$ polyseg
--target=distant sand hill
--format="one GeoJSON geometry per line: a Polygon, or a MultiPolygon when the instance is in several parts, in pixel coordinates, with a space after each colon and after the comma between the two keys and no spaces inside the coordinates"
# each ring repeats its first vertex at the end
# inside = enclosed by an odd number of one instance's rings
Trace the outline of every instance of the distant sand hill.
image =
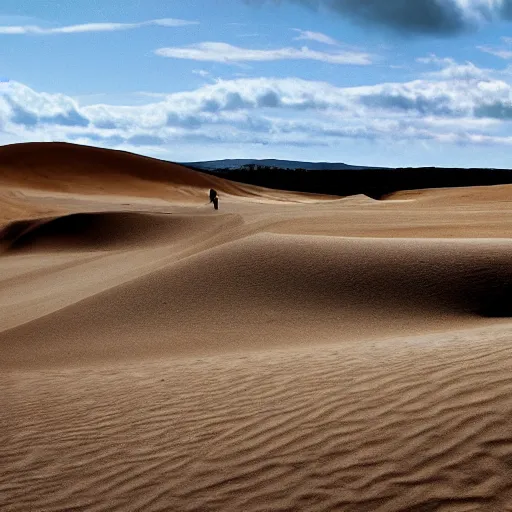
{"type": "Polygon", "coordinates": [[[400,192],[378,201],[362,195],[344,198],[285,192],[231,182],[174,164],[121,152],[57,143],[39,143],[0,147],[0,439],[0,510],[350,511],[512,511],[512,321],[512,193],[509,185],[400,192]],[[216,212],[208,201],[209,188],[219,191],[220,209],[216,212]]]}

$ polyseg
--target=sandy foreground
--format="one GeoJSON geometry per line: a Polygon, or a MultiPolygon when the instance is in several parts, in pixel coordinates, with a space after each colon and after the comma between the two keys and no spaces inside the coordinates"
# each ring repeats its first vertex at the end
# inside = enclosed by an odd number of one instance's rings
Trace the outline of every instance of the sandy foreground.
{"type": "Polygon", "coordinates": [[[175,166],[161,168],[151,160],[62,145],[19,145],[0,155],[0,224],[3,228],[0,263],[0,511],[170,510],[175,511],[512,511],[512,186],[399,193],[381,202],[362,197],[339,199],[281,192],[228,183],[175,166]],[[207,203],[210,186],[220,191],[220,211],[207,203]]]}

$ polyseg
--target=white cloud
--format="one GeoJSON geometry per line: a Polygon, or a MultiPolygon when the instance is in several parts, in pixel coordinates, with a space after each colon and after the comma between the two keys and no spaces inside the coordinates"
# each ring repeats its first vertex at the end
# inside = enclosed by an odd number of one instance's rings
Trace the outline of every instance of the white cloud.
{"type": "Polygon", "coordinates": [[[506,60],[512,59],[512,50],[503,49],[495,48],[487,46],[477,46],[477,48],[483,52],[487,53],[506,60]]]}
{"type": "Polygon", "coordinates": [[[435,54],[432,53],[425,57],[420,57],[416,59],[416,62],[426,64],[451,65],[454,61],[454,60],[450,58],[441,58],[439,57],[435,54]]]}
{"type": "Polygon", "coordinates": [[[480,68],[468,61],[462,64],[457,62],[451,58],[440,58],[434,54],[430,54],[429,56],[416,59],[416,62],[424,64],[431,64],[440,67],[440,70],[425,73],[424,75],[432,78],[469,80],[476,79],[480,80],[488,78],[491,76],[492,72],[491,70],[480,68]]]}
{"type": "Polygon", "coordinates": [[[44,35],[67,34],[85,33],[94,32],[108,32],[135,29],[147,26],[177,27],[196,24],[199,22],[178,19],[167,18],[135,23],[93,23],[73,25],[53,28],[46,28],[35,25],[4,26],[0,26],[0,35],[44,35]]]}
{"type": "Polygon", "coordinates": [[[314,60],[334,64],[370,65],[372,61],[371,56],[367,53],[351,51],[323,52],[312,50],[306,47],[298,48],[289,47],[269,50],[257,50],[238,47],[226,43],[214,42],[204,42],[184,47],[174,47],[160,48],[154,52],[158,55],[164,57],[199,61],[218,62],[229,64],[235,64],[245,62],[289,60],[314,60]]]}
{"type": "Polygon", "coordinates": [[[293,39],[298,40],[308,40],[317,42],[329,45],[333,45],[335,46],[339,45],[338,41],[325,34],[317,32],[307,31],[295,28],[294,31],[298,32],[298,36],[293,39]]]}
{"type": "Polygon", "coordinates": [[[168,94],[146,94],[146,104],[130,105],[116,105],[89,101],[86,106],[65,95],[39,92],[17,82],[0,84],[0,134],[22,140],[68,140],[112,147],[162,147],[185,143],[196,144],[206,147],[210,144],[258,144],[310,146],[335,146],[340,140],[399,141],[437,141],[444,144],[508,144],[512,137],[512,85],[469,63],[460,64],[452,60],[431,56],[422,59],[425,63],[440,66],[440,70],[413,81],[385,83],[360,87],[338,87],[328,83],[290,78],[244,78],[232,80],[219,80],[191,91],[168,94]],[[461,67],[466,69],[464,79],[460,78],[461,67]]]}
{"type": "MultiPolygon", "coordinates": [[[[501,37],[500,39],[506,46],[500,48],[486,45],[476,46],[481,51],[487,53],[505,60],[509,60],[512,59],[512,50],[509,45],[512,45],[512,37],[501,37]]],[[[511,6],[511,15],[512,13],[512,4],[511,6]]]]}
{"type": "Polygon", "coordinates": [[[206,70],[202,69],[196,69],[192,70],[193,75],[194,74],[200,76],[204,78],[210,76],[210,72],[206,70]]]}

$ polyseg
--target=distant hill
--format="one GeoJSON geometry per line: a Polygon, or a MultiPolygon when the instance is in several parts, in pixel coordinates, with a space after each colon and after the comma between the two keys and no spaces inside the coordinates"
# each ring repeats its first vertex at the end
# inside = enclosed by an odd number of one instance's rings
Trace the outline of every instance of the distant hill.
{"type": "Polygon", "coordinates": [[[272,159],[225,159],[223,160],[204,161],[183,163],[182,165],[194,168],[212,171],[219,169],[235,169],[250,165],[257,165],[263,167],[276,167],[282,169],[328,170],[352,170],[373,168],[374,167],[356,166],[350,165],[343,163],[317,162],[307,162],[272,159]]]}

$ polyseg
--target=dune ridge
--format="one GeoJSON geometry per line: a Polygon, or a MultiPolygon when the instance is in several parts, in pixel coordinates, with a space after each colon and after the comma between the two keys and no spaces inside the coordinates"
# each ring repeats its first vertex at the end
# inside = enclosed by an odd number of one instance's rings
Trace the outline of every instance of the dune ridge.
{"type": "Polygon", "coordinates": [[[512,202],[508,200],[509,187],[406,192],[378,202],[363,196],[342,199],[286,193],[219,181],[221,209],[216,211],[206,202],[210,179],[176,165],[116,152],[58,144],[38,144],[0,149],[0,277],[0,510],[119,511],[129,510],[232,511],[494,512],[512,510],[512,321],[512,202]]]}
{"type": "Polygon", "coordinates": [[[56,217],[13,222],[0,231],[0,242],[6,244],[8,252],[18,251],[87,249],[108,250],[138,246],[142,244],[146,247],[153,245],[175,243],[194,230],[196,235],[211,230],[218,221],[212,217],[200,216],[146,214],[134,212],[117,212],[79,213],[56,217]]]}

